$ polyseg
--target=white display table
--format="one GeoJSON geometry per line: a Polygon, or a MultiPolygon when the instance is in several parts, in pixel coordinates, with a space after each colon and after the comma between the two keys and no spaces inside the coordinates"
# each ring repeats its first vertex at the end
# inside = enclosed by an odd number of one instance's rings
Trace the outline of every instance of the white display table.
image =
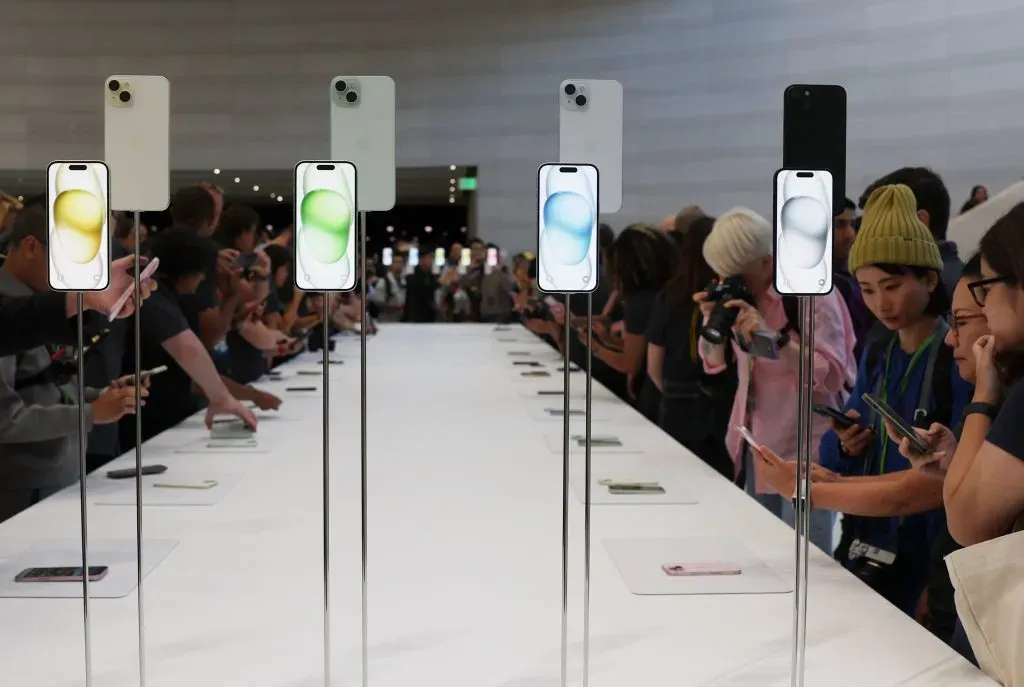
{"type": "MultiPolygon", "coordinates": [[[[509,351],[523,348],[498,338],[524,337],[519,327],[500,334],[483,325],[387,325],[369,342],[368,551],[370,686],[529,687],[558,686],[561,607],[561,459],[544,440],[561,425],[536,421],[530,409],[562,402],[557,396],[531,400],[523,390],[559,388],[562,378],[548,358],[552,378],[515,380],[509,351]]],[[[317,362],[312,355],[284,367],[285,379],[260,385],[286,399],[278,415],[261,423],[258,453],[182,453],[207,434],[195,418],[145,444],[142,461],[168,465],[166,476],[242,475],[230,491],[210,505],[173,506],[161,501],[143,509],[145,538],[179,542],[145,580],[147,687],[311,687],[322,684],[323,575],[321,393],[284,392],[287,386],[320,385],[318,378],[293,374],[317,362]]],[[[628,407],[608,400],[604,389],[594,434],[643,434],[642,454],[594,453],[595,470],[615,473],[617,459],[684,486],[697,505],[594,505],[592,527],[590,686],[594,687],[739,685],[788,686],[793,594],[638,596],[630,593],[603,544],[604,539],[724,537],[739,541],[786,581],[793,575],[794,532],[628,407]]],[[[808,687],[962,686],[995,684],[821,553],[811,561],[808,687]]],[[[342,365],[331,365],[331,548],[333,685],[359,685],[360,592],[359,379],[358,338],[342,338],[337,343],[342,365]]],[[[81,599],[0,599],[0,686],[65,687],[84,684],[81,599]]],[[[92,600],[95,686],[138,687],[135,591],[124,598],[92,600]]],[[[77,486],[0,525],[0,557],[43,540],[75,539],[79,528],[77,486]]],[[[570,595],[570,681],[581,682],[583,505],[570,493],[572,560],[570,595]]],[[[133,540],[135,535],[135,508],[92,503],[88,509],[91,540],[133,540]]],[[[573,387],[583,388],[584,375],[572,374],[573,387]]],[[[134,464],[126,455],[114,467],[134,464]]]]}

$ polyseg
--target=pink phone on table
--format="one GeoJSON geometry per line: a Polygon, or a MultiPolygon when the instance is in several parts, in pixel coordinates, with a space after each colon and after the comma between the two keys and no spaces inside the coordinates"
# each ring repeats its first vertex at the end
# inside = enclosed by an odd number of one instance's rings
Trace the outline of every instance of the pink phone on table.
{"type": "MultiPolygon", "coordinates": [[[[134,294],[135,286],[135,279],[132,282],[122,295],[118,298],[108,315],[108,320],[113,321],[118,317],[130,297],[134,294]]],[[[140,277],[143,280],[150,278],[155,272],[159,264],[159,258],[152,258],[144,268],[140,277]]]]}
{"type": "Polygon", "coordinates": [[[760,449],[761,445],[756,440],[750,430],[744,426],[741,425],[736,427],[737,430],[744,440],[754,448],[760,449]]]}
{"type": "Polygon", "coordinates": [[[672,576],[685,577],[689,576],[732,575],[738,575],[742,573],[742,569],[733,564],[718,562],[712,562],[710,563],[678,564],[666,564],[662,565],[662,569],[667,575],[672,576]]]}

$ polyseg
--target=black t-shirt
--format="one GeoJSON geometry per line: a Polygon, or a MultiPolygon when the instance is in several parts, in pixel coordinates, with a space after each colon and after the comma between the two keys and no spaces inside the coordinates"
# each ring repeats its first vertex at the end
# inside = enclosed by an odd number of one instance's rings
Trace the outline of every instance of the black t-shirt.
{"type": "Polygon", "coordinates": [[[438,280],[432,273],[417,266],[415,270],[406,280],[406,299],[403,317],[403,321],[424,323],[435,321],[437,316],[436,307],[436,294],[438,287],[438,280]]]}
{"type": "Polygon", "coordinates": [[[1021,419],[1024,415],[1024,379],[1013,384],[1009,389],[1001,408],[986,437],[988,442],[1012,455],[1019,460],[1024,460],[1024,427],[1021,423],[1021,419]]]}
{"type": "MultiPolygon", "coordinates": [[[[626,334],[646,337],[647,330],[657,296],[657,292],[653,290],[640,290],[625,296],[625,311],[624,326],[626,334]]],[[[650,420],[657,422],[660,407],[661,395],[657,388],[647,375],[646,370],[646,349],[641,364],[641,368],[634,381],[638,408],[650,420]]]]}
{"type": "Polygon", "coordinates": [[[696,355],[696,336],[699,323],[694,321],[695,314],[700,312],[689,299],[671,303],[660,295],[656,299],[650,315],[647,332],[648,342],[665,350],[663,369],[663,386],[674,384],[684,384],[697,378],[702,368],[701,360],[696,355]]]}
{"type": "MultiPolygon", "coordinates": [[[[144,440],[176,424],[199,409],[202,405],[201,398],[191,392],[191,378],[162,347],[165,342],[193,326],[180,304],[181,297],[169,283],[161,282],[144,304],[139,313],[141,336],[140,342],[141,366],[144,371],[164,364],[168,367],[167,371],[151,377],[149,395],[142,411],[144,440]]],[[[128,348],[125,358],[125,373],[134,373],[135,359],[133,346],[128,348]]],[[[134,443],[134,425],[133,416],[125,416],[130,421],[120,423],[125,427],[130,426],[132,440],[126,443],[122,432],[122,448],[126,449],[134,443]]]]}
{"type": "MultiPolygon", "coordinates": [[[[197,336],[201,334],[199,322],[201,312],[220,307],[220,300],[217,290],[217,273],[216,260],[211,260],[212,266],[196,290],[194,294],[179,294],[176,298],[180,310],[197,336]]],[[[206,238],[204,242],[208,251],[215,257],[221,247],[211,238],[206,238]]],[[[193,231],[188,229],[172,229],[172,231],[193,231]]]]}

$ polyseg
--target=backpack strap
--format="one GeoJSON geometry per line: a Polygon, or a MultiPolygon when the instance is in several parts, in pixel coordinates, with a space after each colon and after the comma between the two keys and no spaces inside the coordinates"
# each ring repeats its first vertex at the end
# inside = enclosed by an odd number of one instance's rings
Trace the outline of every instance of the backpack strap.
{"type": "Polygon", "coordinates": [[[952,381],[955,362],[952,349],[940,342],[935,346],[938,350],[933,368],[927,371],[926,384],[931,386],[931,399],[924,396],[922,391],[922,396],[918,404],[920,408],[924,408],[929,400],[933,400],[932,412],[924,413],[919,427],[926,428],[932,423],[937,422],[948,426],[952,423],[953,402],[952,381]]]}
{"type": "Polygon", "coordinates": [[[799,302],[797,297],[793,295],[781,295],[783,308],[786,318],[786,323],[780,333],[785,334],[791,332],[800,333],[798,324],[800,320],[799,317],[799,302]]]}

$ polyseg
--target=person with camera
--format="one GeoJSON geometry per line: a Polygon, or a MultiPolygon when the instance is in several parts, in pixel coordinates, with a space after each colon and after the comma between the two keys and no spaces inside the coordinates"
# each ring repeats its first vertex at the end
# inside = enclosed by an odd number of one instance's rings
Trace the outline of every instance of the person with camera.
{"type": "MultiPolygon", "coordinates": [[[[699,354],[709,375],[726,373],[729,345],[737,360],[738,384],[726,437],[726,448],[734,462],[736,481],[770,511],[792,524],[795,516],[788,497],[779,496],[758,479],[751,455],[737,428],[745,425],[761,444],[772,446],[783,458],[792,459],[797,455],[798,373],[800,332],[795,298],[781,296],[773,287],[773,231],[770,222],[747,208],[735,208],[717,219],[702,248],[706,261],[719,276],[719,281],[693,296],[703,315],[699,354]]],[[[856,361],[853,354],[855,338],[850,317],[838,292],[813,297],[815,330],[813,344],[813,403],[841,407],[846,397],[846,387],[855,381],[856,361]]],[[[833,515],[825,511],[812,512],[811,540],[821,548],[831,552],[833,515]]],[[[812,419],[812,437],[816,443],[829,428],[828,419],[815,415],[812,419]]]]}
{"type": "Polygon", "coordinates": [[[866,394],[888,407],[908,425],[926,428],[937,422],[947,426],[961,414],[971,395],[971,385],[960,377],[951,348],[943,344],[948,328],[943,315],[950,309],[950,299],[940,277],[943,262],[939,247],[927,226],[918,217],[914,195],[910,188],[899,184],[879,187],[868,197],[861,228],[850,253],[849,266],[860,285],[865,302],[885,330],[885,335],[872,339],[864,352],[845,415],[853,422],[833,420],[833,429],[820,440],[821,465],[843,476],[892,476],[893,483],[885,485],[885,504],[856,510],[870,515],[844,514],[844,535],[835,557],[882,596],[912,616],[929,576],[930,553],[943,528],[941,483],[919,471],[907,472],[912,465],[899,454],[899,446],[891,441],[881,420],[864,398],[866,394]]]}

